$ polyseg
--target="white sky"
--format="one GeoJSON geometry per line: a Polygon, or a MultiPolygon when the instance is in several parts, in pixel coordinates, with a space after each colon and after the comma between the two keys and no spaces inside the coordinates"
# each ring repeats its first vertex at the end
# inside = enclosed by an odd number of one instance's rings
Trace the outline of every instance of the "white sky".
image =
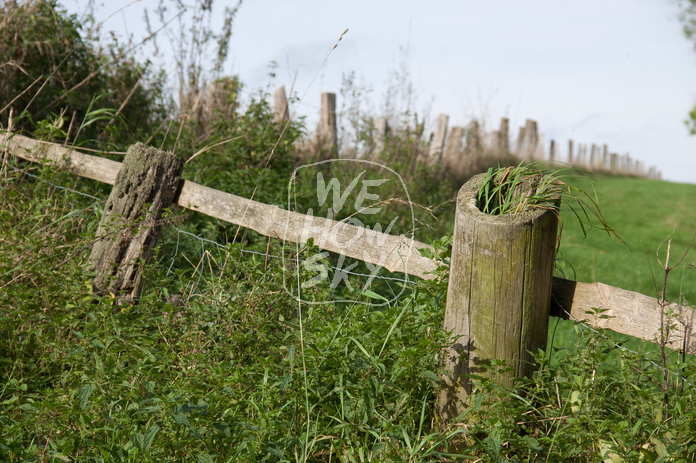
{"type": "MultiPolygon", "coordinates": [[[[484,118],[489,129],[495,129],[501,116],[510,117],[512,136],[527,118],[535,119],[547,142],[553,138],[562,148],[561,157],[565,158],[569,137],[577,143],[607,143],[610,150],[657,166],[669,181],[696,183],[696,137],[689,136],[684,121],[696,101],[696,53],[681,31],[676,0],[520,0],[430,0],[427,7],[422,0],[244,0],[234,23],[226,72],[238,75],[249,90],[269,85],[269,64],[274,60],[278,65],[272,86],[293,86],[299,97],[307,92],[296,113],[308,116],[310,130],[318,112],[320,92],[337,92],[340,109],[342,76],[354,70],[358,80],[373,88],[370,105],[376,114],[383,107],[384,95],[393,72],[404,69],[402,47],[410,50],[406,63],[417,95],[415,110],[433,120],[440,113],[450,114],[450,125],[465,125],[471,117],[484,118]],[[349,30],[324,64],[325,58],[345,29],[349,30]]],[[[124,27],[137,38],[144,35],[142,8],[155,9],[157,0],[137,1],[106,21],[103,28],[123,34],[124,27]]],[[[105,1],[96,12],[100,21],[131,1],[105,1]]],[[[62,0],[70,12],[82,13],[85,0],[62,0]]],[[[218,0],[220,6],[237,4],[231,0],[218,0]]]]}

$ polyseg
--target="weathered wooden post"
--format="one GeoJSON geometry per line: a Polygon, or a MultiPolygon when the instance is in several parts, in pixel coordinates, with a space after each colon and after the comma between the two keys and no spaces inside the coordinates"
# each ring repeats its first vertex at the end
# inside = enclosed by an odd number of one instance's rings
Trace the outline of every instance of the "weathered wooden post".
{"type": "Polygon", "coordinates": [[[373,148],[370,154],[370,159],[377,159],[381,157],[384,150],[386,141],[389,131],[389,125],[386,117],[377,117],[374,122],[374,130],[372,136],[372,140],[373,148]]]}
{"type": "Polygon", "coordinates": [[[452,175],[456,178],[464,174],[464,172],[468,166],[463,165],[464,161],[462,154],[464,144],[465,128],[460,126],[452,127],[445,143],[442,159],[443,167],[452,175]]]}
{"type": "Polygon", "coordinates": [[[538,141],[538,130],[536,121],[531,119],[527,119],[524,127],[520,127],[517,143],[516,154],[519,159],[535,160],[533,158],[535,154],[538,141]]]}
{"type": "Polygon", "coordinates": [[[503,155],[508,155],[510,150],[509,143],[509,119],[505,118],[501,118],[498,140],[498,148],[503,155]]]}
{"type": "Polygon", "coordinates": [[[440,114],[436,121],[434,129],[431,135],[429,150],[428,164],[430,165],[439,163],[444,148],[448,125],[449,116],[445,114],[440,114]]]}
{"type": "Polygon", "coordinates": [[[578,143],[577,157],[576,162],[577,167],[583,169],[587,167],[586,162],[586,144],[584,143],[578,143]]]}
{"type": "MultiPolygon", "coordinates": [[[[439,410],[441,426],[446,427],[467,407],[467,399],[472,391],[471,375],[480,375],[496,359],[503,359],[512,369],[505,373],[488,372],[504,383],[510,383],[513,378],[529,376],[536,368],[532,354],[546,347],[558,218],[556,210],[530,208],[520,214],[489,215],[480,211],[477,202],[478,193],[486,174],[480,174],[469,180],[460,190],[457,198],[453,245],[444,325],[444,329],[453,332],[452,345],[444,351],[445,374],[439,396],[439,410]]],[[[526,181],[521,191],[536,190],[540,176],[535,176],[526,181]]],[[[560,188],[556,199],[560,204],[560,188]]]]}
{"type": "Polygon", "coordinates": [[[618,173],[618,163],[617,158],[618,160],[618,154],[614,153],[610,153],[610,171],[613,175],[618,173]]]}
{"type": "Polygon", "coordinates": [[[591,146],[590,163],[590,170],[596,171],[598,166],[598,148],[593,142],[591,146]]]}
{"type": "Polygon", "coordinates": [[[602,170],[606,172],[609,168],[609,156],[608,145],[604,143],[603,147],[602,162],[602,170]]]}
{"type": "Polygon", "coordinates": [[[481,129],[478,120],[472,119],[470,122],[466,131],[465,140],[465,148],[463,152],[464,165],[464,169],[470,172],[477,170],[481,164],[481,159],[483,150],[482,145],[481,129]]]}
{"type": "Polygon", "coordinates": [[[336,105],[336,93],[323,92],[321,95],[320,120],[317,128],[316,139],[317,148],[322,158],[332,158],[336,152],[338,139],[337,132],[336,105]]]}
{"type": "Polygon", "coordinates": [[[143,283],[142,273],[144,264],[150,256],[161,227],[160,221],[163,209],[169,206],[175,197],[183,167],[182,161],[173,154],[148,147],[142,144],[137,144],[130,147],[117,176],[116,181],[106,202],[103,215],[100,221],[88,265],[96,274],[92,282],[93,290],[96,294],[105,295],[112,293],[122,300],[133,302],[138,299],[143,283]]]}
{"type": "Polygon", "coordinates": [[[554,164],[556,156],[556,151],[555,140],[551,139],[550,141],[549,154],[549,160],[551,164],[554,164]]]}
{"type": "Polygon", "coordinates": [[[276,90],[274,94],[273,115],[273,121],[277,123],[281,123],[287,121],[289,117],[289,113],[288,102],[286,94],[285,87],[281,86],[276,90]]]}

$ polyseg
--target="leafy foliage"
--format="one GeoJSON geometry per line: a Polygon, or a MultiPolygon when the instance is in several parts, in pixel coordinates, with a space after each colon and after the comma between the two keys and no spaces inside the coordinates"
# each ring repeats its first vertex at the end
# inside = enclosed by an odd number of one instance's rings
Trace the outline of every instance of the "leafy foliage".
{"type": "MultiPolygon", "coordinates": [[[[665,421],[661,371],[654,365],[660,354],[652,349],[638,354],[620,349],[625,340],[568,322],[552,323],[549,350],[536,356],[541,368],[534,377],[505,387],[490,379],[478,379],[464,427],[438,429],[435,399],[439,381],[439,354],[448,336],[441,331],[447,280],[445,261],[438,279],[409,286],[404,296],[391,305],[351,304],[301,305],[284,290],[287,276],[278,260],[245,252],[242,243],[203,250],[199,238],[180,233],[190,226],[177,222],[178,212],[164,218],[175,225],[163,236],[145,280],[150,281],[139,306],[121,306],[112,298],[94,296],[83,268],[103,202],[56,186],[84,188],[104,198],[96,184],[42,167],[38,179],[10,169],[0,189],[0,308],[0,374],[5,380],[0,391],[1,457],[7,460],[32,459],[94,461],[435,461],[481,458],[485,461],[625,461],[690,460],[696,457],[694,394],[694,363],[672,356],[668,367],[675,373],[670,380],[669,420],[665,421]]],[[[331,301],[330,287],[318,285],[313,298],[331,301]]],[[[448,238],[434,244],[444,260],[450,251],[448,238]]],[[[275,243],[267,253],[278,255],[275,243]]]]}
{"type": "MultiPolygon", "coordinates": [[[[692,0],[680,0],[680,5],[682,10],[680,16],[683,26],[683,30],[686,38],[694,43],[694,48],[696,51],[696,1],[692,0]]],[[[687,119],[686,124],[692,135],[696,135],[696,106],[689,112],[689,119],[687,119]]]]}
{"type": "Polygon", "coordinates": [[[68,15],[56,0],[26,0],[3,2],[0,6],[0,22],[3,33],[0,39],[0,66],[2,78],[0,84],[0,120],[6,128],[10,121],[10,107],[14,108],[13,126],[17,129],[32,131],[45,120],[62,130],[60,141],[77,139],[75,131],[91,110],[113,107],[120,117],[111,123],[104,121],[85,127],[81,134],[86,140],[108,142],[117,140],[121,147],[138,140],[150,126],[156,127],[170,110],[165,95],[162,75],[153,74],[149,63],[138,63],[127,57],[126,48],[115,41],[102,52],[84,36],[83,25],[75,15],[68,15]],[[98,103],[89,109],[90,100],[98,103]],[[68,129],[72,124],[73,130],[68,134],[68,129]]]}
{"type": "MultiPolygon", "coordinates": [[[[419,239],[440,235],[430,256],[440,264],[436,280],[407,283],[384,279],[349,304],[326,281],[311,288],[299,303],[286,289],[293,287],[279,257],[283,252],[278,243],[174,207],[163,216],[164,230],[145,277],[147,282],[139,306],[122,305],[115,297],[94,295],[85,265],[109,189],[50,167],[6,159],[0,171],[0,461],[158,462],[191,461],[431,462],[440,461],[680,461],[696,459],[695,373],[693,359],[671,354],[665,362],[660,351],[640,345],[625,351],[626,339],[568,322],[552,323],[549,348],[536,356],[540,368],[535,376],[505,387],[489,377],[478,379],[464,421],[444,430],[436,413],[442,349],[450,336],[441,329],[447,289],[451,211],[429,207],[451,201],[459,185],[422,161],[422,124],[416,117],[416,130],[397,126],[380,154],[381,160],[404,174],[404,184],[420,207],[416,216],[419,239]],[[404,294],[387,305],[385,295],[398,292],[403,284],[404,294]],[[671,369],[666,377],[659,364],[671,369]]],[[[139,70],[131,62],[106,73],[104,59],[83,43],[75,17],[67,17],[55,2],[4,3],[2,22],[18,37],[16,17],[26,18],[30,40],[13,49],[6,36],[0,43],[10,55],[2,69],[26,80],[14,87],[6,79],[0,89],[23,103],[28,112],[18,121],[46,139],[76,138],[95,145],[107,127],[134,120],[127,109],[135,100],[148,138],[188,159],[184,176],[208,186],[273,204],[286,205],[288,180],[298,162],[297,149],[304,122],[274,123],[265,92],[254,94],[246,105],[240,101],[242,86],[238,78],[217,78],[205,96],[195,74],[185,87],[198,93],[164,131],[157,94],[129,97],[139,70]],[[70,111],[82,111],[72,133],[66,118],[70,111]],[[82,98],[65,91],[82,82],[82,98]],[[64,114],[50,112],[68,102],[64,114]]],[[[356,144],[369,151],[370,131],[357,106],[351,106],[356,144]]],[[[328,179],[378,178],[380,170],[354,171],[343,167],[323,170],[328,179]]],[[[297,205],[316,191],[315,178],[297,178],[297,205]]],[[[396,189],[384,213],[406,216],[396,189]]],[[[117,146],[138,133],[107,129],[117,146]]],[[[219,37],[219,60],[224,58],[231,22],[219,37]]],[[[208,15],[211,2],[199,2],[200,14],[208,15]]],[[[357,288],[363,276],[350,275],[357,288]]],[[[200,71],[196,61],[184,70],[200,71]]],[[[195,47],[208,44],[205,33],[195,47]]],[[[394,116],[410,117],[408,109],[394,116]]]]}

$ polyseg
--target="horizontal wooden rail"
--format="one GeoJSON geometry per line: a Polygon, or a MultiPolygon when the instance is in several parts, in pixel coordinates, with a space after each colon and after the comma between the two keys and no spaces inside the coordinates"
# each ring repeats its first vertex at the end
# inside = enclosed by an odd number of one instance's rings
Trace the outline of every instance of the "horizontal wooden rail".
{"type": "MultiPolygon", "coordinates": [[[[394,236],[336,221],[297,213],[216,190],[185,180],[175,202],[181,206],[255,231],[266,236],[302,244],[310,237],[324,249],[381,266],[391,271],[404,273],[426,279],[432,279],[436,263],[420,254],[419,250],[431,246],[403,236],[394,236]],[[352,240],[350,247],[345,245],[352,240]]],[[[552,315],[583,320],[591,326],[608,329],[652,342],[658,342],[662,323],[662,308],[653,297],[599,283],[583,283],[554,277],[553,286],[552,315]],[[601,313],[592,310],[600,308],[601,313]]],[[[113,185],[122,163],[95,156],[87,155],[69,147],[35,140],[21,135],[5,136],[3,144],[14,155],[33,162],[51,161],[77,175],[113,185]]],[[[691,334],[695,311],[691,308],[673,304],[663,309],[673,314],[675,326],[669,335],[667,345],[675,350],[685,348],[689,354],[696,354],[696,341],[691,334]]]]}
{"type": "Polygon", "coordinates": [[[666,326],[674,323],[675,327],[666,334],[666,345],[673,349],[683,350],[691,354],[696,354],[696,340],[693,335],[693,327],[696,311],[690,307],[671,304],[661,307],[656,298],[597,282],[593,283],[583,283],[554,277],[551,314],[562,318],[580,320],[594,327],[608,329],[659,344],[663,309],[666,326]]]}
{"type": "MultiPolygon", "coordinates": [[[[435,278],[432,272],[436,267],[433,261],[422,256],[417,250],[429,246],[404,236],[393,236],[346,223],[319,217],[314,217],[290,211],[210,188],[185,179],[179,193],[174,202],[181,206],[239,226],[251,229],[265,236],[303,244],[309,237],[326,250],[381,266],[392,272],[401,272],[427,279],[435,278]]],[[[78,152],[74,149],[51,143],[39,142],[21,135],[13,135],[6,143],[12,154],[34,162],[48,160],[77,175],[113,185],[122,163],[78,152]]]]}

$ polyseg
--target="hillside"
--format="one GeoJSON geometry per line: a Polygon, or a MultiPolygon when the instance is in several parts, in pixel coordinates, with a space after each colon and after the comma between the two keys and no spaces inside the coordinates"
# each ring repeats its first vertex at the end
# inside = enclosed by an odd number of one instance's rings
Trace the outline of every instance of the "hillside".
{"type": "MultiPolygon", "coordinates": [[[[585,237],[577,221],[569,214],[565,214],[559,260],[559,265],[566,277],[585,282],[600,281],[607,284],[651,295],[657,294],[661,289],[664,274],[656,260],[656,252],[662,242],[668,239],[672,239],[670,266],[675,265],[687,249],[696,229],[696,185],[620,177],[602,176],[593,181],[573,179],[572,184],[593,195],[593,189],[605,218],[625,244],[601,230],[589,230],[585,237]]],[[[692,247],[686,259],[670,275],[668,285],[668,297],[674,300],[682,292],[687,301],[696,302],[696,274],[688,269],[696,260],[696,248],[692,247]]],[[[666,241],[660,250],[661,259],[664,264],[667,247],[666,241]]]]}

